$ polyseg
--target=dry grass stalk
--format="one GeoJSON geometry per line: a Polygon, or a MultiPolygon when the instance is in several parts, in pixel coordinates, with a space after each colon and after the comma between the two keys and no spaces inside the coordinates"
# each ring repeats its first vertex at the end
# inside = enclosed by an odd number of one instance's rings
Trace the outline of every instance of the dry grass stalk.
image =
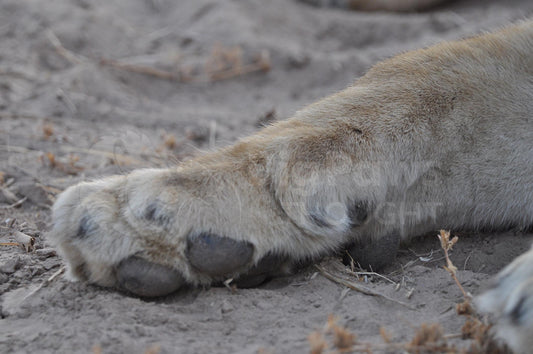
{"type": "Polygon", "coordinates": [[[18,243],[14,242],[2,242],[1,241],[0,246],[18,246],[16,247],[23,246],[18,243]]]}
{"type": "MultiPolygon", "coordinates": [[[[133,164],[142,165],[146,164],[147,159],[143,159],[143,157],[150,157],[149,161],[159,165],[164,163],[157,155],[147,155],[145,154],[141,157],[134,157],[114,152],[93,149],[79,148],[78,147],[62,145],[60,148],[63,152],[76,153],[98,156],[108,158],[115,163],[121,165],[128,165],[133,164]]],[[[35,152],[44,154],[42,151],[21,146],[7,145],[0,145],[0,149],[10,152],[25,153],[35,152]]],[[[55,160],[55,154],[51,157],[55,160]]],[[[44,164],[45,161],[41,160],[44,164]]]]}
{"type": "Polygon", "coordinates": [[[347,273],[357,277],[357,278],[361,278],[363,276],[375,276],[395,285],[398,285],[398,283],[383,275],[376,272],[362,271],[355,271],[348,269],[344,269],[347,273]]]}
{"type": "Polygon", "coordinates": [[[26,295],[24,297],[21,301],[21,303],[31,296],[32,296],[55,280],[59,275],[63,274],[66,268],[64,266],[59,269],[59,270],[52,274],[49,278],[44,281],[38,286],[33,290],[26,295]]]}
{"type": "Polygon", "coordinates": [[[441,246],[444,252],[447,265],[443,268],[448,271],[463,294],[466,300],[472,298],[464,289],[460,283],[456,275],[457,269],[450,260],[448,251],[452,249],[452,248],[458,241],[458,237],[456,236],[450,239],[450,231],[440,230],[440,234],[438,236],[441,246]]]}
{"type": "Polygon", "coordinates": [[[124,63],[116,60],[108,59],[100,59],[100,65],[109,66],[118,69],[132,72],[140,74],[152,76],[160,79],[176,81],[181,81],[181,76],[179,72],[175,73],[151,67],[139,65],[124,63]]]}
{"type": "Polygon", "coordinates": [[[0,209],[7,209],[16,208],[22,205],[27,199],[27,197],[25,197],[10,205],[4,206],[0,206],[0,209]]]}
{"type": "Polygon", "coordinates": [[[251,73],[256,72],[268,72],[271,68],[269,51],[264,50],[256,57],[255,61],[249,64],[242,64],[240,60],[234,62],[234,66],[228,68],[224,70],[208,73],[211,81],[217,81],[229,79],[234,77],[241,76],[251,73]]]}
{"type": "Polygon", "coordinates": [[[61,193],[63,191],[60,189],[52,186],[48,186],[40,183],[36,183],[36,187],[37,186],[41,188],[53,196],[54,196],[61,193]]]}
{"type": "Polygon", "coordinates": [[[326,336],[331,338],[332,347],[340,353],[352,352],[354,346],[357,342],[356,335],[352,333],[344,327],[337,324],[338,319],[334,315],[329,315],[327,323],[323,330],[313,332],[307,337],[310,345],[310,350],[311,354],[320,354],[325,352],[328,348],[328,341],[326,340],[326,336]]]}
{"type": "Polygon", "coordinates": [[[328,279],[345,286],[351,289],[362,293],[366,295],[374,296],[379,297],[384,299],[401,305],[411,310],[416,310],[415,308],[404,302],[394,299],[363,286],[353,282],[343,279],[332,274],[327,271],[319,265],[314,265],[322,275],[328,279]]]}
{"type": "MultiPolygon", "coordinates": [[[[247,64],[243,63],[243,52],[241,47],[237,46],[226,48],[220,45],[216,45],[213,49],[208,59],[202,68],[188,66],[179,68],[176,72],[167,71],[148,66],[132,64],[111,59],[102,58],[99,62],[100,65],[109,66],[117,69],[155,77],[161,79],[183,82],[202,83],[224,80],[244,75],[255,72],[268,72],[271,68],[271,64],[269,52],[265,50],[258,54],[252,62],[247,64]],[[200,71],[200,75],[195,75],[192,73],[200,71]]],[[[47,30],[45,34],[47,38],[58,54],[73,64],[77,64],[92,63],[90,59],[66,49],[56,35],[52,30],[47,30]]]]}
{"type": "Polygon", "coordinates": [[[51,123],[47,123],[43,125],[42,129],[43,133],[43,137],[45,140],[49,140],[54,134],[54,128],[52,124],[51,123]]]}
{"type": "Polygon", "coordinates": [[[326,327],[326,333],[329,333],[333,335],[333,346],[341,352],[350,352],[352,348],[356,343],[356,335],[350,332],[346,328],[341,326],[337,324],[338,319],[334,315],[329,315],[328,320],[326,327]]]}
{"type": "Polygon", "coordinates": [[[50,42],[59,55],[60,55],[68,61],[74,64],[79,64],[83,63],[88,62],[88,59],[80,55],[74,53],[68,50],[63,46],[61,42],[52,30],[46,30],[45,34],[47,38],[50,42]]]}
{"type": "Polygon", "coordinates": [[[259,348],[256,353],[259,354],[273,354],[275,353],[271,350],[264,348],[259,348]]]}
{"type": "Polygon", "coordinates": [[[159,354],[161,350],[160,345],[156,344],[155,344],[146,349],[144,353],[147,354],[159,354]]]}
{"type": "MultiPolygon", "coordinates": [[[[156,354],[160,353],[161,350],[160,345],[156,344],[151,346],[144,351],[144,354],[156,354]]],[[[92,353],[95,354],[102,354],[103,352],[103,350],[101,346],[99,345],[94,345],[92,348],[92,353]]]]}
{"type": "MultiPolygon", "coordinates": [[[[76,175],[80,172],[84,170],[84,168],[75,164],[81,159],[77,156],[69,153],[67,162],[63,162],[57,159],[53,153],[49,152],[45,154],[45,155],[48,160],[49,165],[53,168],[58,170],[66,174],[72,175],[76,175]]],[[[41,161],[44,163],[44,160],[41,161]]]]}
{"type": "Polygon", "coordinates": [[[0,187],[0,192],[2,195],[2,199],[12,204],[17,202],[19,199],[13,192],[6,188],[0,187]]]}
{"type": "Polygon", "coordinates": [[[164,144],[167,149],[172,150],[177,147],[177,141],[174,135],[170,134],[164,136],[164,144]]]}
{"type": "Polygon", "coordinates": [[[461,291],[464,297],[464,302],[457,304],[456,311],[458,315],[466,316],[467,318],[461,330],[463,339],[471,339],[472,341],[466,353],[479,354],[485,353],[500,354],[510,353],[510,350],[504,345],[496,341],[491,331],[492,325],[483,320],[476,312],[471,302],[472,297],[466,292],[460,283],[456,275],[457,268],[453,264],[449,257],[448,251],[458,242],[458,237],[454,237],[450,239],[450,231],[440,230],[438,237],[441,243],[441,247],[444,251],[446,262],[447,263],[444,267],[450,274],[461,291]]]}
{"type": "Polygon", "coordinates": [[[307,337],[310,347],[310,353],[313,354],[322,354],[327,348],[327,343],[324,337],[321,332],[315,331],[314,331],[307,337]]]}
{"type": "Polygon", "coordinates": [[[381,338],[382,338],[385,343],[391,343],[392,341],[392,337],[390,333],[388,333],[388,332],[384,327],[380,327],[380,330],[379,330],[381,338]]]}
{"type": "Polygon", "coordinates": [[[443,331],[440,325],[436,323],[430,324],[423,323],[416,333],[410,343],[408,344],[406,349],[413,353],[419,353],[419,348],[437,348],[444,351],[450,349],[446,343],[443,331]]]}
{"type": "Polygon", "coordinates": [[[255,72],[265,72],[269,71],[271,67],[270,56],[268,51],[263,51],[257,56],[253,62],[247,64],[243,64],[242,51],[240,47],[225,48],[217,45],[212,51],[210,56],[201,69],[189,66],[180,68],[175,72],[167,71],[148,66],[127,63],[110,59],[101,59],[100,64],[118,69],[155,77],[160,79],[191,83],[207,83],[217,81],[225,80],[255,72]],[[200,72],[200,74],[193,74],[196,72],[200,72]]]}
{"type": "Polygon", "coordinates": [[[108,158],[116,163],[121,165],[140,164],[144,164],[145,162],[139,159],[129,156],[113,152],[91,149],[80,148],[71,146],[62,146],[61,149],[68,152],[84,153],[89,155],[100,156],[108,158]]]}

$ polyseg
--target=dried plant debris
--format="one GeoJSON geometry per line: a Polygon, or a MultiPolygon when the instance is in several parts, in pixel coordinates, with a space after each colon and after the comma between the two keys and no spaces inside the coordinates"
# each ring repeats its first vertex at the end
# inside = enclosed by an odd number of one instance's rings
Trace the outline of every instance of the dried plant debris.
{"type": "MultiPolygon", "coordinates": [[[[322,331],[315,331],[308,336],[311,354],[316,354],[336,352],[341,353],[393,353],[400,352],[417,354],[426,353],[497,354],[511,354],[509,348],[495,339],[491,330],[492,324],[478,314],[471,302],[472,296],[465,291],[457,276],[457,269],[451,260],[449,252],[459,241],[458,237],[451,237],[450,232],[441,230],[438,236],[441,247],[444,251],[446,263],[444,267],[452,277],[464,296],[464,301],[456,305],[456,314],[465,317],[465,322],[461,329],[461,333],[451,334],[446,334],[439,323],[423,323],[415,332],[411,340],[404,342],[393,340],[394,336],[382,327],[379,333],[384,343],[371,343],[358,340],[356,336],[347,329],[339,325],[335,317],[330,315],[326,325],[322,331]],[[458,338],[469,341],[459,347],[457,343],[452,343],[452,339],[458,338]]],[[[322,267],[316,266],[322,275],[348,287],[347,281],[326,271],[322,267]]],[[[355,284],[360,292],[369,295],[377,295],[359,290],[360,286],[351,281],[350,285],[355,284]]]]}
{"type": "Polygon", "coordinates": [[[23,250],[28,253],[35,251],[35,239],[34,235],[38,236],[39,232],[27,227],[27,223],[23,223],[16,226],[17,222],[16,218],[9,218],[4,221],[6,226],[2,226],[0,236],[8,237],[0,242],[0,246],[10,246],[19,247],[23,250]]]}
{"type": "Polygon", "coordinates": [[[79,156],[73,154],[69,154],[65,157],[60,159],[55,156],[52,152],[47,152],[41,159],[41,163],[46,166],[49,166],[50,168],[58,170],[66,174],[71,175],[76,175],[84,170],[84,167],[77,165],[78,161],[80,160],[79,156]]]}
{"type": "Polygon", "coordinates": [[[22,205],[27,198],[19,198],[13,190],[11,189],[14,182],[14,178],[10,178],[6,180],[7,176],[5,172],[0,172],[0,209],[9,209],[18,207],[22,205]]]}
{"type": "Polygon", "coordinates": [[[46,140],[49,140],[54,134],[54,126],[50,123],[44,123],[42,127],[43,138],[46,140]]]}
{"type": "Polygon", "coordinates": [[[357,342],[356,336],[347,329],[337,323],[338,319],[334,316],[330,314],[326,325],[322,331],[317,331],[313,332],[307,337],[310,345],[312,354],[320,354],[329,349],[333,349],[341,353],[347,353],[352,352],[353,347],[357,342]]]}
{"type": "Polygon", "coordinates": [[[326,328],[326,332],[332,334],[333,338],[333,346],[337,349],[342,352],[349,352],[356,343],[356,335],[349,332],[349,330],[344,327],[337,324],[337,320],[334,316],[329,316],[326,328]]]}
{"type": "Polygon", "coordinates": [[[460,283],[456,276],[457,268],[451,261],[449,257],[449,252],[458,241],[459,240],[457,236],[450,238],[450,231],[440,230],[438,237],[440,241],[441,247],[443,249],[447,265],[443,268],[449,272],[452,277],[463,294],[465,298],[471,299],[471,295],[466,293],[466,292],[460,283]]]}
{"type": "Polygon", "coordinates": [[[13,204],[17,203],[20,198],[17,197],[15,193],[14,193],[8,188],[6,188],[2,186],[0,186],[0,203],[7,204],[13,204]]]}
{"type": "Polygon", "coordinates": [[[308,339],[310,347],[310,354],[320,354],[324,352],[328,347],[328,344],[323,334],[317,331],[310,333],[309,335],[307,339],[308,339]]]}
{"type": "MultiPolygon", "coordinates": [[[[144,354],[158,354],[161,352],[161,348],[160,345],[156,344],[154,344],[147,348],[144,352],[144,354]]],[[[95,354],[100,354],[105,353],[100,345],[94,345],[92,348],[92,353],[95,354]]]]}
{"type": "Polygon", "coordinates": [[[269,51],[264,50],[254,56],[253,60],[247,62],[244,58],[243,50],[240,46],[226,47],[219,44],[214,46],[210,54],[204,64],[198,65],[176,65],[176,70],[165,70],[154,67],[128,63],[124,61],[107,59],[100,59],[100,65],[108,66],[117,69],[136,73],[155,77],[161,79],[190,83],[204,83],[230,79],[236,77],[243,76],[255,72],[268,72],[271,68],[271,63],[269,51]]]}
{"type": "Polygon", "coordinates": [[[177,145],[177,141],[175,136],[172,134],[165,134],[163,138],[164,139],[163,143],[166,148],[170,150],[171,150],[175,149],[177,145]]]}
{"type": "Polygon", "coordinates": [[[448,345],[442,329],[440,325],[435,323],[431,324],[423,323],[419,328],[411,341],[406,346],[406,350],[411,353],[422,353],[430,351],[446,353],[447,352],[454,352],[455,348],[448,345]]]}
{"type": "MultiPolygon", "coordinates": [[[[252,60],[245,60],[244,49],[239,46],[233,46],[227,47],[220,44],[215,44],[205,62],[199,65],[182,65],[178,62],[173,63],[175,68],[174,70],[166,70],[151,66],[132,63],[125,60],[117,60],[102,58],[98,61],[100,65],[131,72],[155,77],[160,79],[191,83],[201,83],[225,80],[255,72],[268,72],[271,68],[270,53],[266,50],[262,50],[257,54],[252,56],[252,60]]],[[[59,39],[52,30],[47,30],[46,35],[52,46],[58,54],[74,65],[90,63],[95,61],[88,58],[72,52],[64,47],[59,39]]]]}
{"type": "MultiPolygon", "coordinates": [[[[351,289],[366,295],[375,296],[394,303],[398,304],[407,308],[411,310],[415,310],[415,308],[407,303],[390,297],[384,294],[378,292],[364,285],[361,280],[362,278],[356,277],[356,281],[353,281],[353,275],[356,273],[346,269],[342,272],[336,271],[335,274],[327,270],[322,266],[318,265],[314,265],[321,275],[330,280],[351,289]],[[347,275],[351,278],[348,278],[344,275],[347,275]]],[[[393,281],[383,276],[380,276],[393,283],[393,281]]],[[[378,274],[373,272],[366,272],[373,274],[378,274]]]]}

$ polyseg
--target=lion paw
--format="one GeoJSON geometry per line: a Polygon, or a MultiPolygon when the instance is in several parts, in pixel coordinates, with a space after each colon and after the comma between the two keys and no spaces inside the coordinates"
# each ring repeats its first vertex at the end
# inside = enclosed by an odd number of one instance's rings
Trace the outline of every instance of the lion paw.
{"type": "Polygon", "coordinates": [[[533,346],[533,249],[532,249],[515,260],[499,273],[490,288],[476,299],[476,304],[483,313],[490,313],[495,316],[496,324],[495,328],[497,337],[507,343],[515,353],[530,353],[533,346]]]}
{"type": "MultiPolygon", "coordinates": [[[[196,186],[180,178],[176,170],[150,170],[138,170],[128,176],[116,176],[98,181],[76,185],[66,190],[55,203],[53,211],[54,225],[49,237],[67,263],[67,276],[72,280],[79,280],[124,290],[140,296],[150,297],[166,295],[185,285],[209,284],[232,278],[239,287],[255,286],[274,274],[283,274],[288,266],[288,258],[277,253],[275,242],[250,236],[260,234],[252,225],[248,228],[228,222],[232,217],[226,214],[230,208],[219,207],[214,196],[209,204],[206,196],[201,196],[203,184],[196,186]]],[[[244,211],[238,209],[229,212],[231,216],[244,211]]],[[[262,223],[257,219],[256,226],[262,223]]]]}

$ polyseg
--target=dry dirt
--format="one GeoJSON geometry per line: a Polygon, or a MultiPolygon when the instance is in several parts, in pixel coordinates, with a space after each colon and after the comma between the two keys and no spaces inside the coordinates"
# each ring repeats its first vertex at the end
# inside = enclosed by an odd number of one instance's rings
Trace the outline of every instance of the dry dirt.
{"type": "MultiPolygon", "coordinates": [[[[59,277],[37,289],[61,267],[61,261],[47,245],[46,234],[50,221],[50,206],[59,191],[77,182],[145,166],[170,166],[204,149],[223,146],[273,120],[287,118],[303,105],[348,86],[375,62],[399,52],[488,30],[533,14],[533,2],[526,0],[457,1],[425,14],[373,14],[314,8],[292,0],[204,0],[188,1],[152,0],[111,1],[97,0],[1,0],[0,5],[0,217],[0,352],[5,353],[101,353],[200,353],[226,352],[309,353],[308,334],[324,327],[329,314],[337,315],[339,323],[358,335],[359,340],[381,344],[380,327],[384,327],[394,341],[407,341],[421,323],[439,322],[448,334],[458,333],[464,320],[455,314],[454,305],[463,297],[443,267],[444,261],[434,234],[403,248],[397,262],[383,273],[402,287],[374,276],[361,284],[410,306],[352,291],[321,276],[313,267],[291,277],[276,279],[256,289],[243,289],[233,292],[225,288],[189,289],[160,300],[146,301],[86,284],[70,283],[59,277]],[[8,243],[15,242],[15,230],[35,237],[35,250],[29,252],[8,243]]],[[[516,230],[498,234],[463,234],[451,257],[459,268],[458,277],[468,291],[476,294],[493,274],[530,246],[533,235],[516,230]]]]}

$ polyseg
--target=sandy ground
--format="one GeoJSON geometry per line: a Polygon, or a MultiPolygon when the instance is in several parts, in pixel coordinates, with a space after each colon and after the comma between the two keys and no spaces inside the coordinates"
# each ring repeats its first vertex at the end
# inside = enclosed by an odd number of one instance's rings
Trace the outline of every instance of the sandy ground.
{"type": "MultiPolygon", "coordinates": [[[[436,237],[432,235],[403,248],[397,261],[384,272],[396,285],[374,276],[364,285],[410,306],[352,291],[323,277],[312,268],[290,277],[276,279],[260,287],[232,292],[225,288],[186,290],[160,300],[146,301],[90,285],[68,282],[59,277],[48,283],[43,282],[60,269],[62,263],[45,241],[50,221],[50,206],[59,191],[77,182],[114,173],[123,173],[140,166],[170,166],[202,149],[223,146],[255,130],[270,120],[287,118],[300,107],[350,84],[375,62],[399,52],[491,29],[533,13],[533,2],[526,0],[492,1],[459,1],[424,14],[369,14],[314,8],[291,0],[175,1],[168,0],[76,1],[1,0],[0,5],[0,234],[0,243],[16,242],[16,230],[36,238],[31,253],[11,245],[0,246],[0,352],[95,353],[174,353],[253,352],[300,353],[309,352],[308,334],[323,327],[331,313],[363,342],[382,343],[378,329],[384,327],[394,341],[409,340],[419,324],[439,322],[447,333],[458,333],[464,320],[456,315],[453,307],[463,296],[442,267],[444,263],[436,237]]],[[[531,244],[533,235],[511,230],[501,234],[463,234],[451,258],[460,269],[458,276],[467,290],[476,294],[492,275],[531,244]]],[[[336,268],[334,259],[325,266],[336,268]]]]}

